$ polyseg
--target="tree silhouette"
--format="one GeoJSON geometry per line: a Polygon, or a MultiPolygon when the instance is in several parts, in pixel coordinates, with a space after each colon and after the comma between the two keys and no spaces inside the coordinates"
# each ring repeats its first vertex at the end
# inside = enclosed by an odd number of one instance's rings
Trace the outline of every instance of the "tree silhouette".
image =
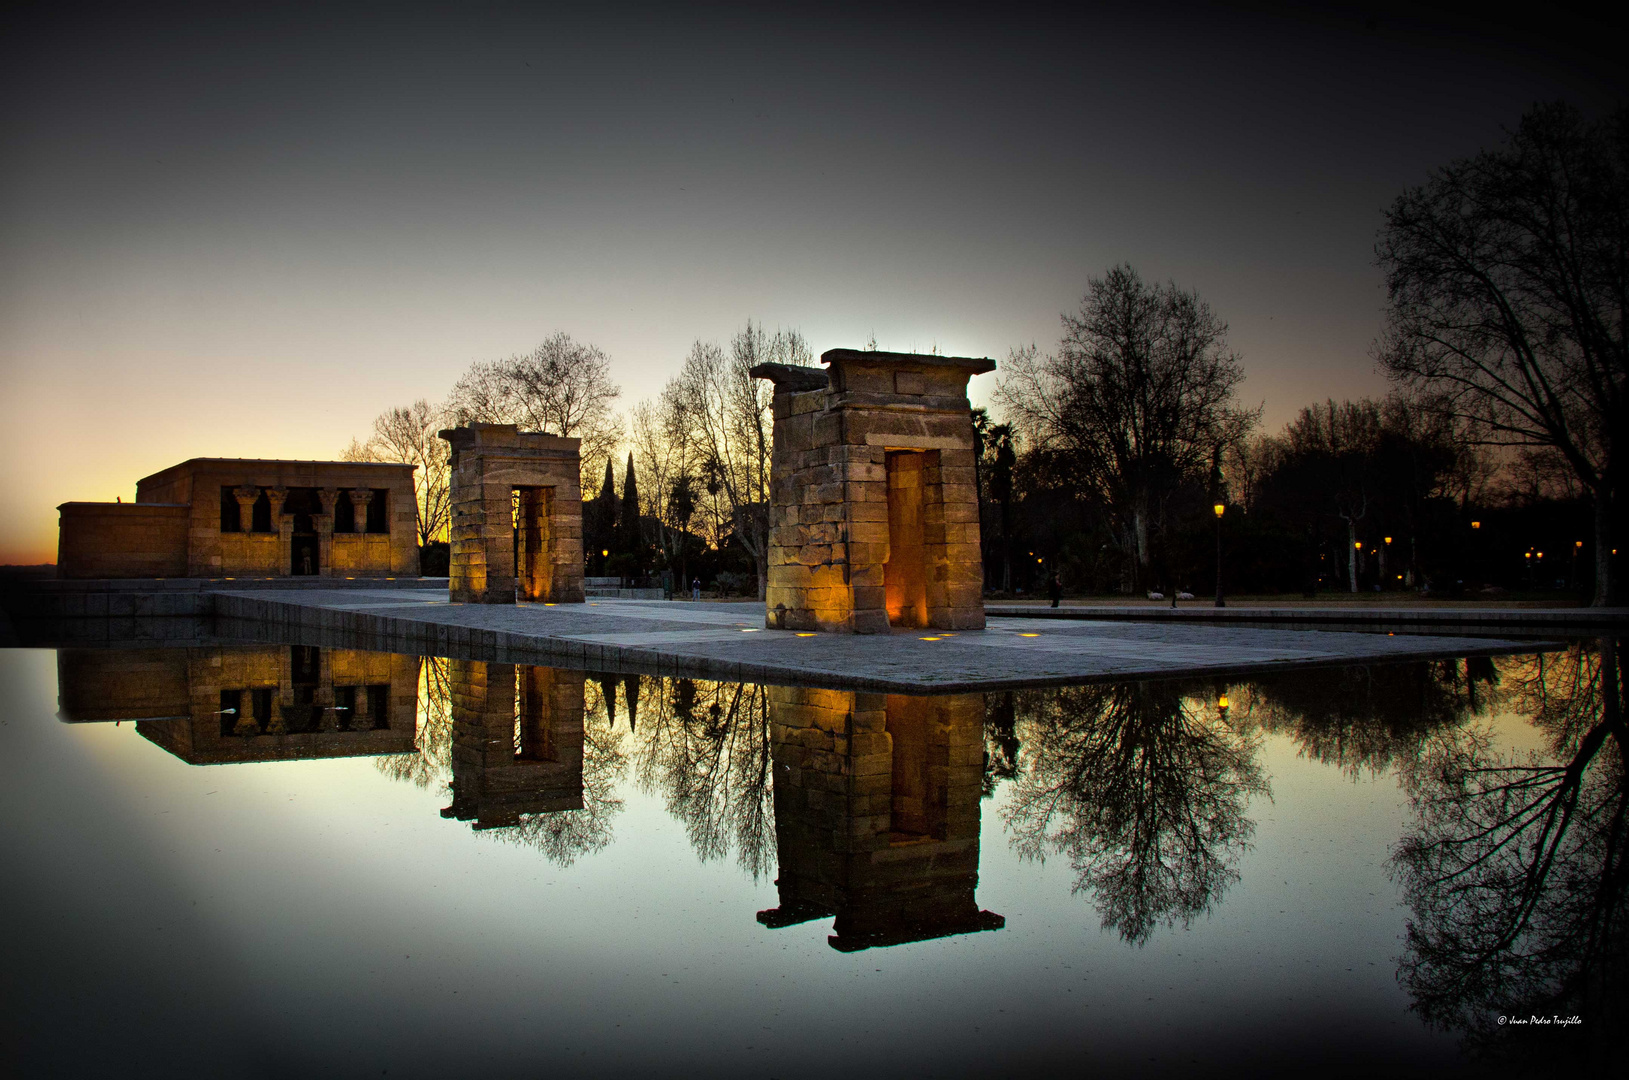
{"type": "Polygon", "coordinates": [[[1437,395],[1443,410],[1472,424],[1484,441],[1536,450],[1565,463],[1592,496],[1595,512],[1595,605],[1617,603],[1610,553],[1621,526],[1625,439],[1629,434],[1629,139],[1629,111],[1621,107],[1594,122],[1564,102],[1529,110],[1503,146],[1437,169],[1424,184],[1397,197],[1377,242],[1377,259],[1387,278],[1388,322],[1377,356],[1393,380],[1437,395]]]}

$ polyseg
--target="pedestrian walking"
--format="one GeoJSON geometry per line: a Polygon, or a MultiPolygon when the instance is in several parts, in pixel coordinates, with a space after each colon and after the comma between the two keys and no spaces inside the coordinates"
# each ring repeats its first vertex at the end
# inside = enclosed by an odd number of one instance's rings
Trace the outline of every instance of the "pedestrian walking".
{"type": "Polygon", "coordinates": [[[1062,587],[1061,578],[1059,574],[1055,572],[1051,577],[1049,586],[1050,604],[1053,609],[1059,607],[1062,594],[1062,587]]]}
{"type": "Polygon", "coordinates": [[[692,579],[692,599],[698,602],[701,598],[701,583],[698,577],[692,579]]]}

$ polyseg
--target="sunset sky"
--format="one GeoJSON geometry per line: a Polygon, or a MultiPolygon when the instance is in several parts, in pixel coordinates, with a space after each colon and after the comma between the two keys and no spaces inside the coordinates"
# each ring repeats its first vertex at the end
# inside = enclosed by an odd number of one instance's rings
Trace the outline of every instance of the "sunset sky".
{"type": "MultiPolygon", "coordinates": [[[[1200,293],[1228,323],[1248,376],[1243,395],[1275,429],[1311,400],[1385,392],[1369,355],[1384,299],[1372,249],[1383,206],[1435,166],[1495,144],[1532,101],[1567,98],[1593,114],[1623,100],[1619,30],[1592,24],[1502,26],[1390,15],[1369,6],[1313,17],[1173,6],[1075,13],[993,6],[951,17],[926,7],[895,15],[830,5],[689,13],[675,6],[606,8],[571,16],[539,5],[110,9],[53,5],[7,14],[0,49],[0,373],[10,447],[0,468],[0,563],[54,562],[58,502],[133,496],[136,478],[192,456],[332,458],[385,407],[444,394],[470,362],[528,350],[557,328],[608,351],[627,406],[661,390],[695,339],[724,340],[748,318],[801,330],[815,350],[863,346],[996,357],[1032,341],[1049,350],[1092,276],[1121,261],[1200,293]]],[[[1000,373],[975,379],[974,399],[986,400],[1000,373]]]]}

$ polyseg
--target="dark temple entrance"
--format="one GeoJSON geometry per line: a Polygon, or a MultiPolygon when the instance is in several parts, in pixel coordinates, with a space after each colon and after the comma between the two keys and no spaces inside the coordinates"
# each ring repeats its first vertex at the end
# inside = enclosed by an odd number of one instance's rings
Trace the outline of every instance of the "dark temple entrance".
{"type": "Polygon", "coordinates": [[[320,574],[320,547],[315,516],[321,509],[316,490],[309,488],[291,488],[284,502],[283,513],[291,517],[290,574],[297,576],[315,576],[320,574]]]}
{"type": "Polygon", "coordinates": [[[890,625],[896,627],[924,628],[928,626],[925,474],[929,453],[906,451],[886,454],[886,473],[888,520],[888,558],[884,565],[885,605],[890,625]]]}
{"type": "Polygon", "coordinates": [[[517,599],[531,601],[552,601],[553,561],[552,539],[550,527],[553,488],[539,486],[512,488],[512,509],[515,537],[515,566],[517,599]]]}

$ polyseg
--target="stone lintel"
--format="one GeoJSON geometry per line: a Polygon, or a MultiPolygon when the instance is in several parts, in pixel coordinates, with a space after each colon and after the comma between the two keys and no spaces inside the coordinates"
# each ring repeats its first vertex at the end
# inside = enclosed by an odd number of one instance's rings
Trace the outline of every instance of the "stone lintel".
{"type": "Polygon", "coordinates": [[[988,358],[954,357],[931,354],[904,353],[847,349],[830,349],[821,355],[821,362],[826,365],[851,363],[930,368],[947,368],[966,371],[969,376],[994,371],[996,367],[995,360],[988,358]]]}
{"type": "Polygon", "coordinates": [[[557,457],[580,454],[581,439],[573,437],[563,437],[540,432],[522,432],[517,425],[508,424],[471,423],[462,427],[442,430],[437,435],[449,443],[455,452],[479,452],[488,451],[506,456],[527,457],[557,457]]]}
{"type": "Polygon", "coordinates": [[[794,393],[826,389],[830,383],[828,373],[820,369],[808,366],[777,363],[761,363],[748,370],[753,378],[769,380],[774,384],[776,394],[794,393]]]}

